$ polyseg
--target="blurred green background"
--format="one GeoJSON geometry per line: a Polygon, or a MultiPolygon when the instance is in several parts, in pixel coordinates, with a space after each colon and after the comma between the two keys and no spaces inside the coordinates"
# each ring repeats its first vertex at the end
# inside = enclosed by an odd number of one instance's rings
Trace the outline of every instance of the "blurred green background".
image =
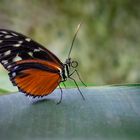
{"type": "MultiPolygon", "coordinates": [[[[72,52],[71,57],[79,62],[78,70],[85,82],[97,85],[111,84],[132,83],[140,83],[140,61],[139,63],[140,55],[140,11],[139,13],[140,1],[138,0],[77,0],[73,1],[69,0],[6,0],[0,0],[0,28],[4,28],[17,31],[29,36],[33,39],[39,42],[53,52],[59,57],[63,63],[67,57],[68,53],[75,30],[78,24],[83,21],[82,27],[81,28],[76,39],[72,52]]],[[[6,89],[10,89],[15,90],[9,80],[8,81],[8,76],[2,67],[0,65],[0,88],[6,89]]]]}

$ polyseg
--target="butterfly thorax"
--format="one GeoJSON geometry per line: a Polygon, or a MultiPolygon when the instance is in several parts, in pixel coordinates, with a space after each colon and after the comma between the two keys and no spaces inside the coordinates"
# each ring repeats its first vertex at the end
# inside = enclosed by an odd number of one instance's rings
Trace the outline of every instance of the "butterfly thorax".
{"type": "Polygon", "coordinates": [[[64,67],[61,73],[62,81],[66,81],[68,77],[69,78],[70,77],[75,70],[75,69],[78,65],[78,62],[76,61],[72,61],[71,58],[70,58],[66,59],[66,60],[64,64],[64,67]]]}

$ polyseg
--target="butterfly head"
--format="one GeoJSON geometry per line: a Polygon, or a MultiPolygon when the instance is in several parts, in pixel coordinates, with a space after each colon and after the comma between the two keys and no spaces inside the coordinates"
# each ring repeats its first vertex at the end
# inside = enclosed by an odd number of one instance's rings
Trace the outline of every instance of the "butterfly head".
{"type": "Polygon", "coordinates": [[[78,62],[76,61],[74,61],[70,58],[68,58],[68,60],[67,58],[65,63],[68,67],[72,68],[76,68],[78,66],[78,62]]]}

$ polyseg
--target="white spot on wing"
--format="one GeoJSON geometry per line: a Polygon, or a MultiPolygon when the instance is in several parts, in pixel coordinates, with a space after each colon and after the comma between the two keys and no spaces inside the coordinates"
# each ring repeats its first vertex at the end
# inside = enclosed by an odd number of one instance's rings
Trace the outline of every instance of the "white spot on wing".
{"type": "Polygon", "coordinates": [[[24,39],[29,42],[32,40],[29,38],[24,39]]]}
{"type": "Polygon", "coordinates": [[[17,56],[13,59],[13,63],[14,62],[22,60],[22,58],[18,56],[17,56]]]}
{"type": "Polygon", "coordinates": [[[13,47],[17,47],[21,46],[21,44],[14,44],[13,47]]]}
{"type": "Polygon", "coordinates": [[[41,50],[37,49],[34,49],[34,52],[39,52],[41,50]]]}
{"type": "Polygon", "coordinates": [[[0,43],[4,42],[2,41],[4,40],[0,40],[0,43]]]}
{"type": "Polygon", "coordinates": [[[33,53],[31,52],[27,53],[31,56],[33,56],[33,53]]]}
{"type": "Polygon", "coordinates": [[[4,38],[10,38],[14,36],[11,35],[8,35],[4,36],[4,38]]]}
{"type": "Polygon", "coordinates": [[[7,69],[11,68],[11,65],[10,65],[6,67],[9,68],[7,69]]]}
{"type": "Polygon", "coordinates": [[[12,76],[15,77],[16,75],[15,71],[14,73],[13,71],[12,76]]]}
{"type": "Polygon", "coordinates": [[[8,55],[12,52],[9,50],[5,52],[4,55],[8,55]]]}
{"type": "Polygon", "coordinates": [[[15,65],[14,70],[18,68],[18,66],[16,66],[15,65]]]}
{"type": "Polygon", "coordinates": [[[1,31],[1,33],[6,34],[8,33],[5,31],[1,31]]]}
{"type": "Polygon", "coordinates": [[[8,63],[8,61],[6,60],[2,60],[2,64],[4,64],[4,65],[8,63]]]}
{"type": "Polygon", "coordinates": [[[34,49],[34,52],[44,51],[44,49],[40,48],[36,49],[34,49]]]}
{"type": "Polygon", "coordinates": [[[18,41],[19,44],[22,44],[24,42],[22,41],[18,41]]]}
{"type": "Polygon", "coordinates": [[[15,33],[11,33],[12,35],[17,36],[19,36],[15,33]]]}
{"type": "Polygon", "coordinates": [[[38,48],[41,50],[39,51],[44,51],[44,49],[42,48],[38,48]]]}

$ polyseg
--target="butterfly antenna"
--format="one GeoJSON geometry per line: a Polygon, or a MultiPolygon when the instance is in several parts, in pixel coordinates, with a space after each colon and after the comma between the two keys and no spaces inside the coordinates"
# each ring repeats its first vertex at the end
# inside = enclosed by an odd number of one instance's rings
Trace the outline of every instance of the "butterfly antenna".
{"type": "Polygon", "coordinates": [[[70,57],[70,56],[73,46],[75,39],[79,30],[81,26],[82,22],[78,24],[77,28],[72,41],[70,49],[68,56],[69,59],[70,57]]]}

